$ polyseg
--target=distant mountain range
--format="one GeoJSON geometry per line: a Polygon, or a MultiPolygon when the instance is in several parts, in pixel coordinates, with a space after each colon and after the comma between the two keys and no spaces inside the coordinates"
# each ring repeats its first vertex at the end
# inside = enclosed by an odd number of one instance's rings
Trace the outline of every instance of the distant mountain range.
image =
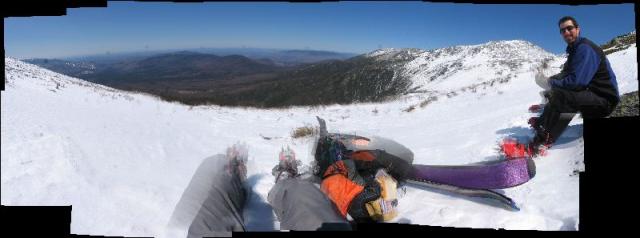
{"type": "Polygon", "coordinates": [[[232,79],[239,76],[276,72],[282,68],[267,60],[255,60],[239,55],[220,56],[186,51],[172,53],[159,55],[146,58],[139,60],[125,61],[109,65],[98,71],[92,74],[86,75],[84,78],[90,81],[105,84],[120,84],[144,82],[151,83],[162,81],[212,80],[232,79]]]}
{"type": "Polygon", "coordinates": [[[217,56],[243,56],[263,64],[286,67],[319,62],[327,60],[346,59],[357,55],[356,54],[313,50],[283,50],[250,48],[196,48],[198,49],[176,50],[165,50],[137,52],[120,53],[49,59],[39,58],[23,60],[54,71],[81,78],[103,70],[107,68],[121,67],[122,65],[144,60],[148,58],[182,53],[183,54],[211,54],[217,56]]]}
{"type": "Polygon", "coordinates": [[[58,58],[60,60],[74,62],[81,62],[99,64],[111,64],[126,61],[138,60],[158,55],[184,51],[208,54],[213,54],[219,56],[240,55],[249,58],[257,60],[267,59],[273,61],[275,65],[288,66],[317,62],[319,61],[337,59],[345,59],[358,55],[354,53],[349,53],[315,50],[270,49],[256,48],[202,48],[171,49],[163,50],[153,50],[132,52],[114,53],[58,58]]]}

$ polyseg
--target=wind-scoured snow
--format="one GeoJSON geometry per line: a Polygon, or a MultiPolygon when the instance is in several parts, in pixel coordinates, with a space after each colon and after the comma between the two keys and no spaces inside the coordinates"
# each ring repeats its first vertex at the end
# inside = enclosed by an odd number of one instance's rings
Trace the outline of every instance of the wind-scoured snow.
{"type": "MultiPolygon", "coordinates": [[[[266,200],[267,194],[275,182],[271,172],[281,148],[288,145],[297,152],[298,158],[306,164],[312,161],[313,138],[292,139],[291,132],[297,127],[317,125],[315,115],[325,118],[329,131],[381,136],[395,140],[411,149],[415,155],[415,163],[439,165],[458,165],[500,159],[495,150],[501,138],[532,136],[527,124],[529,105],[540,102],[539,90],[533,79],[535,71],[547,54],[533,50],[531,59],[525,59],[517,66],[512,79],[497,86],[475,92],[471,90],[459,91],[455,97],[443,96],[427,105],[407,112],[408,107],[419,104],[425,98],[407,97],[391,102],[273,109],[234,108],[213,106],[192,107],[162,101],[152,96],[121,91],[75,79],[10,58],[5,58],[6,88],[1,95],[1,186],[1,201],[3,205],[73,205],[71,231],[75,234],[164,237],[168,234],[186,234],[186,230],[167,233],[166,226],[174,208],[200,162],[212,155],[225,152],[225,148],[239,141],[249,145],[248,179],[247,187],[252,191],[245,209],[245,222],[249,230],[278,230],[279,224],[266,200]]],[[[520,186],[499,191],[515,200],[521,210],[516,212],[493,206],[484,200],[406,185],[399,198],[399,216],[391,222],[453,227],[553,230],[577,230],[579,222],[579,178],[576,173],[584,170],[584,143],[582,137],[582,119],[576,117],[546,157],[536,159],[537,174],[531,181],[520,186]]],[[[489,77],[500,70],[487,66],[492,59],[485,58],[486,53],[452,59],[461,61],[461,69],[453,77],[427,82],[424,74],[431,65],[446,64],[445,58],[431,62],[414,60],[415,82],[427,89],[450,90],[474,84],[478,77],[489,77]]],[[[636,46],[607,56],[616,74],[621,93],[637,90],[636,46]]],[[[522,41],[507,41],[494,46],[535,49],[522,41]]],[[[545,73],[557,72],[564,59],[553,56],[545,73]]],[[[460,47],[447,52],[467,51],[472,47],[460,47]]],[[[436,52],[421,52],[423,57],[436,52]]]]}

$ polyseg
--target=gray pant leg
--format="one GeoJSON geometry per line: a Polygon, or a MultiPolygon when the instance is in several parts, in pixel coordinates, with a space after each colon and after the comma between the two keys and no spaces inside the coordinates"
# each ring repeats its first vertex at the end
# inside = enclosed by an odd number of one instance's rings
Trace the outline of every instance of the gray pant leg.
{"type": "Polygon", "coordinates": [[[232,231],[245,231],[244,227],[242,213],[246,197],[246,192],[239,175],[230,173],[224,170],[228,162],[224,155],[219,154],[205,159],[198,168],[188,186],[185,190],[173,213],[169,223],[169,226],[175,229],[188,229],[188,237],[230,236],[232,231]]]}
{"type": "Polygon", "coordinates": [[[311,182],[305,180],[293,178],[279,180],[270,191],[268,195],[268,200],[280,222],[280,229],[285,230],[315,230],[319,229],[336,230],[348,230],[351,228],[347,220],[341,216],[328,198],[311,182]]]}

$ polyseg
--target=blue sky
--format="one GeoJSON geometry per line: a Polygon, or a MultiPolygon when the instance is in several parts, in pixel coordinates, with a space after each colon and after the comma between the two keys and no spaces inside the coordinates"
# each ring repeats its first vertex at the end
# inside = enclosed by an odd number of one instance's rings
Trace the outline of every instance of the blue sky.
{"type": "Polygon", "coordinates": [[[412,48],[431,49],[458,45],[479,44],[494,40],[506,40],[519,39],[529,41],[553,53],[562,53],[566,46],[558,31],[557,22],[562,16],[571,15],[577,19],[584,35],[600,45],[615,36],[635,30],[635,16],[633,4],[614,4],[577,6],[555,5],[501,5],[407,2],[261,3],[252,2],[238,3],[173,3],[109,2],[107,8],[90,8],[68,9],[66,16],[48,17],[22,17],[4,18],[4,46],[6,55],[19,58],[48,58],[133,51],[207,47],[241,47],[287,49],[310,49],[357,53],[365,53],[380,48],[412,48]]]}

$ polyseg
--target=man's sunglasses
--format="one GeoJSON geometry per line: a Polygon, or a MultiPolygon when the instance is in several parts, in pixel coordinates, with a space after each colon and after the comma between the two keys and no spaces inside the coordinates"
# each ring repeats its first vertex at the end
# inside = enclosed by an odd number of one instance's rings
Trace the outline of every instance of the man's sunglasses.
{"type": "Polygon", "coordinates": [[[570,31],[576,28],[573,26],[566,26],[568,27],[562,28],[560,29],[560,33],[563,33],[566,29],[566,31],[570,31]]]}

